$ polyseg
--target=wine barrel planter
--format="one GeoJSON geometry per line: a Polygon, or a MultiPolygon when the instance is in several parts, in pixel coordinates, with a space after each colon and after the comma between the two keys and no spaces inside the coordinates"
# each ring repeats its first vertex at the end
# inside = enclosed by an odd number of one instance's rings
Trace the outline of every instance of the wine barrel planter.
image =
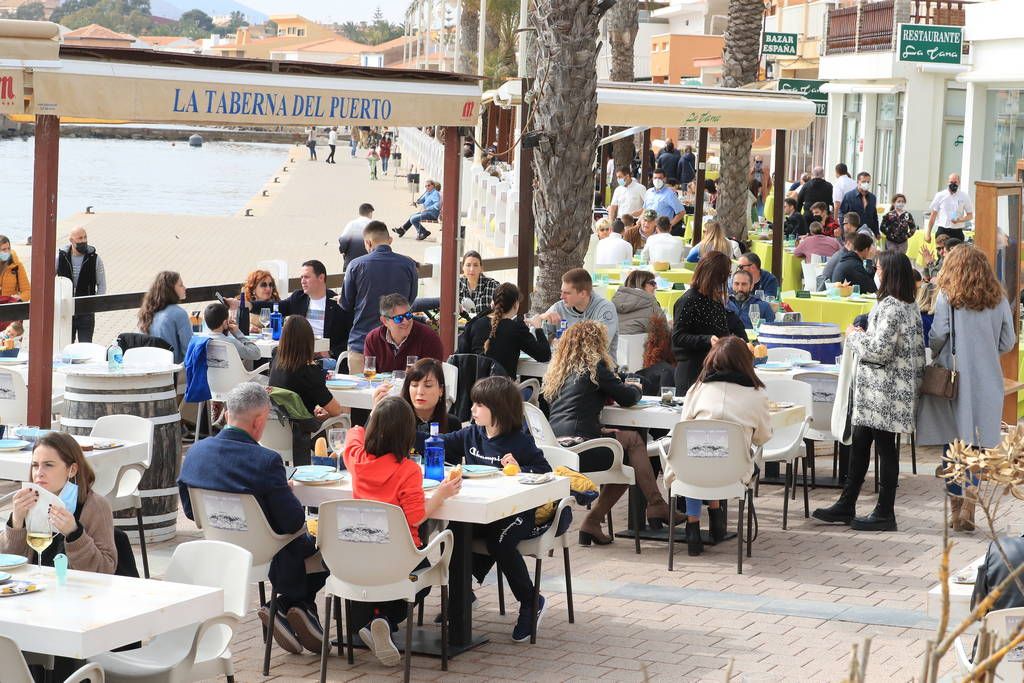
{"type": "MultiPolygon", "coordinates": [[[[67,368],[61,429],[71,434],[88,435],[98,418],[108,415],[133,415],[149,419],[154,424],[154,437],[149,468],[141,480],[139,490],[143,507],[143,524],[147,542],[158,542],[173,538],[176,531],[179,497],[176,481],[180,471],[181,457],[181,425],[175,385],[175,373],[181,366],[126,368],[111,372],[104,364],[67,368]]],[[[137,522],[133,509],[115,513],[115,525],[127,533],[133,544],[138,543],[137,522]]]]}

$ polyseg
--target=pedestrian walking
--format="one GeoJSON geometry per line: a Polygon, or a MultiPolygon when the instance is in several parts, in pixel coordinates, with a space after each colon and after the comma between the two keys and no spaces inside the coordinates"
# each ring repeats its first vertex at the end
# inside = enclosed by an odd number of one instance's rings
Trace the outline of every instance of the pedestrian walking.
{"type": "Polygon", "coordinates": [[[306,130],[307,136],[306,144],[309,150],[310,160],[315,161],[317,160],[316,151],[316,131],[315,127],[311,126],[306,130]]]}
{"type": "Polygon", "coordinates": [[[330,152],[325,162],[329,164],[334,164],[336,163],[334,159],[337,141],[337,127],[333,127],[329,129],[328,138],[328,145],[330,152]]]}

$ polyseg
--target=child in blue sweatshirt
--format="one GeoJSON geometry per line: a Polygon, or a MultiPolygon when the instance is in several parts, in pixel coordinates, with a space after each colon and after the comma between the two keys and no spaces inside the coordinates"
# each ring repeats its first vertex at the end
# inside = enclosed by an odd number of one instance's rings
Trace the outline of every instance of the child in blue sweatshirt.
{"type": "MultiPolygon", "coordinates": [[[[550,472],[551,468],[530,434],[523,430],[523,402],[518,388],[508,377],[488,377],[478,381],[471,389],[473,425],[441,436],[445,444],[445,457],[447,462],[501,467],[510,463],[517,463],[523,472],[538,473],[550,472]]],[[[520,602],[520,613],[512,637],[519,643],[530,639],[535,589],[522,556],[516,548],[519,542],[535,535],[535,510],[531,509],[489,524],[474,526],[474,537],[484,539],[489,555],[473,555],[473,575],[481,582],[496,561],[516,599],[520,602]]],[[[545,599],[540,595],[537,622],[538,626],[545,607],[545,599]]]]}

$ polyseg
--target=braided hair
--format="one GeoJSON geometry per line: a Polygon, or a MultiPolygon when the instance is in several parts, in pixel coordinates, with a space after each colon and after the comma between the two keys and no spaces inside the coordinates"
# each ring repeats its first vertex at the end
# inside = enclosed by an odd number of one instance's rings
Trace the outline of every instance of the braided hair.
{"type": "Polygon", "coordinates": [[[490,333],[484,344],[484,352],[486,353],[489,349],[490,344],[496,335],[497,329],[500,322],[520,301],[520,293],[516,285],[509,283],[502,283],[496,290],[493,296],[492,301],[491,326],[490,333]]]}

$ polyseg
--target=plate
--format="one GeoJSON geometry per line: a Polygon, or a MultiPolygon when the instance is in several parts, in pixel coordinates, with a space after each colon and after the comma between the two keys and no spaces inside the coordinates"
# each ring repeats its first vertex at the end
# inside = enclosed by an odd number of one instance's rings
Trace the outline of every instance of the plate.
{"type": "Polygon", "coordinates": [[[301,484],[309,486],[313,486],[334,484],[338,483],[344,479],[343,473],[334,471],[320,475],[315,475],[304,477],[298,474],[293,476],[293,480],[301,484]]]}
{"type": "Polygon", "coordinates": [[[28,441],[17,439],[0,439],[0,451],[8,452],[19,451],[30,445],[28,441]]]}
{"type": "Polygon", "coordinates": [[[789,363],[793,366],[803,366],[816,365],[820,363],[819,361],[812,359],[792,359],[789,363]]]}
{"type": "Polygon", "coordinates": [[[519,476],[519,483],[526,485],[537,485],[549,482],[555,480],[555,475],[551,472],[539,474],[533,473],[524,474],[519,476]]]}
{"type": "Polygon", "coordinates": [[[788,363],[778,362],[767,362],[755,367],[759,370],[778,372],[783,372],[791,370],[792,366],[788,363]]]}
{"type": "Polygon", "coordinates": [[[502,471],[497,467],[482,465],[469,464],[463,466],[463,476],[467,478],[484,477],[498,474],[502,471]]]}
{"type": "Polygon", "coordinates": [[[21,566],[27,564],[28,560],[25,556],[10,554],[0,554],[0,569],[8,569],[21,566]]]}
{"type": "Polygon", "coordinates": [[[9,365],[26,364],[29,360],[26,358],[20,358],[16,356],[14,357],[0,357],[0,365],[9,365]]]}
{"type": "Polygon", "coordinates": [[[793,407],[796,405],[792,402],[784,401],[779,401],[775,402],[770,402],[769,407],[771,411],[779,411],[788,409],[793,407]]]}
{"type": "Polygon", "coordinates": [[[839,366],[832,364],[820,364],[811,369],[814,372],[836,373],[839,372],[839,366]]]}
{"type": "Polygon", "coordinates": [[[976,583],[977,572],[977,568],[976,567],[963,570],[954,574],[953,581],[955,584],[968,585],[972,585],[976,583]]]}
{"type": "Polygon", "coordinates": [[[295,476],[302,474],[308,476],[312,474],[319,474],[336,471],[335,467],[323,465],[303,465],[296,468],[295,476]]]}
{"type": "Polygon", "coordinates": [[[359,387],[359,382],[354,380],[336,379],[326,381],[326,386],[331,389],[341,389],[346,390],[351,389],[355,389],[359,387]]]}
{"type": "Polygon", "coordinates": [[[423,479],[423,490],[430,490],[436,488],[440,486],[440,482],[432,479],[423,479]]]}
{"type": "Polygon", "coordinates": [[[6,572],[0,572],[0,584],[6,583],[7,582],[11,580],[12,576],[12,575],[6,572]]]}
{"type": "Polygon", "coordinates": [[[12,581],[6,584],[0,586],[0,597],[9,597],[36,592],[43,589],[44,586],[33,582],[18,580],[20,581],[12,581]]]}

